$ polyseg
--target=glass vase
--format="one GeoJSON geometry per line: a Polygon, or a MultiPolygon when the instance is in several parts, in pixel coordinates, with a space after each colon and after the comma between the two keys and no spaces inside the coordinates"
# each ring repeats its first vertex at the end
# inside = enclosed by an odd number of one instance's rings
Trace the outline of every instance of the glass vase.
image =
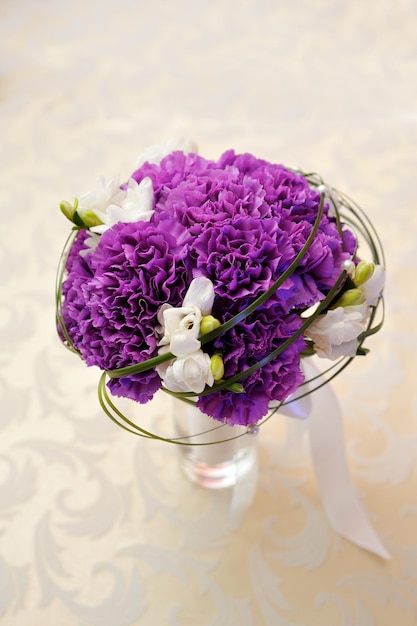
{"type": "Polygon", "coordinates": [[[253,426],[227,426],[201,412],[198,408],[180,400],[174,400],[173,417],[175,436],[183,445],[178,445],[181,467],[188,479],[200,486],[211,489],[220,489],[234,486],[243,481],[256,479],[258,464],[258,428],[253,426]]]}

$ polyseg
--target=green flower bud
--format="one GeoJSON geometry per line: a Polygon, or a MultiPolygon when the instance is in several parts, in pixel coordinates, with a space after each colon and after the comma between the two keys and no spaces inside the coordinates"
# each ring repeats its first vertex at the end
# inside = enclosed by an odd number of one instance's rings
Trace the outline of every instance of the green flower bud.
{"type": "Polygon", "coordinates": [[[82,216],[79,216],[83,223],[85,227],[90,228],[96,226],[101,225],[104,223],[91,211],[86,211],[82,213],[82,216]]]}
{"type": "Polygon", "coordinates": [[[221,325],[219,320],[218,320],[211,315],[205,315],[207,316],[203,316],[200,322],[200,334],[204,335],[219,327],[221,325]]]}
{"type": "Polygon", "coordinates": [[[75,208],[72,204],[65,200],[60,203],[60,209],[63,214],[71,221],[73,221],[73,217],[75,212],[75,208]]]}
{"type": "Polygon", "coordinates": [[[238,382],[230,384],[227,388],[228,390],[237,393],[244,393],[245,391],[244,387],[239,383],[236,383],[238,382]]]}
{"type": "Polygon", "coordinates": [[[374,271],[375,267],[373,262],[360,261],[356,267],[354,278],[354,282],[356,286],[362,285],[368,281],[371,277],[374,271]]]}
{"type": "Polygon", "coordinates": [[[218,381],[222,379],[224,375],[224,365],[222,357],[220,354],[216,353],[211,357],[210,362],[210,368],[213,375],[214,381],[218,381]]]}
{"type": "Polygon", "coordinates": [[[364,297],[361,290],[356,288],[345,291],[332,308],[353,306],[362,304],[364,301],[364,297]]]}

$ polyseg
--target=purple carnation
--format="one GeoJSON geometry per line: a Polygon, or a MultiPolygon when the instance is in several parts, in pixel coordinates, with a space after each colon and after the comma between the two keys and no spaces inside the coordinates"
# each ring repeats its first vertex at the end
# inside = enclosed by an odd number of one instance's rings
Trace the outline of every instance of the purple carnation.
{"type": "Polygon", "coordinates": [[[175,216],[178,220],[187,227],[193,236],[200,234],[204,229],[214,224],[221,225],[239,217],[252,217],[259,220],[270,215],[269,207],[264,201],[265,192],[259,182],[253,179],[242,176],[237,168],[217,169],[210,163],[208,169],[194,174],[184,181],[171,191],[164,205],[164,211],[175,216]]]}
{"type": "Polygon", "coordinates": [[[168,155],[158,164],[145,163],[130,176],[139,183],[146,177],[149,177],[152,181],[154,191],[155,205],[155,210],[158,212],[164,209],[165,204],[170,195],[171,191],[177,187],[182,182],[196,175],[200,172],[215,166],[214,161],[209,161],[195,154],[188,154],[186,156],[183,152],[177,151],[168,155]]]}
{"type": "Polygon", "coordinates": [[[197,406],[200,410],[217,420],[230,426],[237,425],[247,425],[256,423],[265,416],[268,410],[268,401],[263,392],[252,393],[248,388],[244,394],[233,393],[225,390],[215,391],[206,396],[202,396],[198,399],[197,406]]]}
{"type": "Polygon", "coordinates": [[[293,215],[297,214],[304,217],[309,213],[315,216],[320,199],[320,195],[315,191],[311,189],[305,178],[279,164],[272,164],[264,160],[258,159],[249,153],[238,155],[231,150],[224,153],[217,162],[221,168],[237,168],[245,178],[249,178],[258,181],[264,191],[265,201],[269,208],[271,215],[280,216],[284,210],[290,210],[293,215]]]}
{"type": "Polygon", "coordinates": [[[273,219],[258,220],[240,217],[204,230],[200,236],[195,239],[191,254],[196,261],[196,274],[203,274],[209,277],[215,285],[216,294],[220,296],[234,299],[238,298],[255,297],[270,286],[275,276],[282,257],[277,241],[277,225],[273,219]]]}
{"type": "MultiPolygon", "coordinates": [[[[97,247],[93,253],[84,257],[78,256],[64,285],[64,319],[69,333],[75,345],[88,365],[94,365],[103,370],[115,369],[138,363],[157,355],[156,320],[159,307],[166,302],[179,306],[189,282],[185,266],[185,260],[187,233],[181,225],[165,220],[159,225],[146,222],[130,224],[118,224],[103,234],[97,247]]],[[[151,398],[161,383],[156,371],[126,378],[112,380],[109,386],[115,395],[125,395],[141,402],[151,398]]]]}

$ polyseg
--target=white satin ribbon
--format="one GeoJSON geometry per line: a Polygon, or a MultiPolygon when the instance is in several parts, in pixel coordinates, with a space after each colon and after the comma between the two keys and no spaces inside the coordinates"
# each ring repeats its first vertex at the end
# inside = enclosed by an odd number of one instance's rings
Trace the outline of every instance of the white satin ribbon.
{"type": "MultiPolygon", "coordinates": [[[[308,428],[313,464],[317,482],[323,504],[329,523],[336,532],[355,544],[385,559],[391,558],[370,524],[351,482],[346,461],[343,420],[339,403],[330,385],[327,384],[306,397],[294,400],[281,408],[282,413],[290,417],[305,419],[308,428]]],[[[305,370],[306,380],[314,378],[320,371],[310,362],[302,364],[305,370]]],[[[300,388],[305,390],[308,384],[300,388]]]]}

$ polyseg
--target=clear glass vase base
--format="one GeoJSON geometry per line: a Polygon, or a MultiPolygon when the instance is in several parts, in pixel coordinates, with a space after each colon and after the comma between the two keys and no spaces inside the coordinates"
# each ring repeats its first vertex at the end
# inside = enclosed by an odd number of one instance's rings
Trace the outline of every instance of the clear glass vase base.
{"type": "Polygon", "coordinates": [[[196,456],[196,448],[191,447],[182,452],[181,467],[187,478],[193,483],[205,488],[212,489],[220,489],[232,487],[247,476],[250,472],[254,471],[257,464],[257,451],[256,447],[252,446],[237,451],[230,459],[215,463],[208,463],[198,459],[198,453],[196,456]]]}
{"type": "Polygon", "coordinates": [[[258,437],[248,433],[247,426],[228,426],[220,423],[202,412],[195,406],[176,400],[174,404],[173,420],[176,436],[183,444],[178,446],[179,450],[180,465],[187,478],[192,482],[202,487],[210,489],[220,489],[232,487],[244,479],[245,483],[257,469],[258,457],[258,437]]]}

